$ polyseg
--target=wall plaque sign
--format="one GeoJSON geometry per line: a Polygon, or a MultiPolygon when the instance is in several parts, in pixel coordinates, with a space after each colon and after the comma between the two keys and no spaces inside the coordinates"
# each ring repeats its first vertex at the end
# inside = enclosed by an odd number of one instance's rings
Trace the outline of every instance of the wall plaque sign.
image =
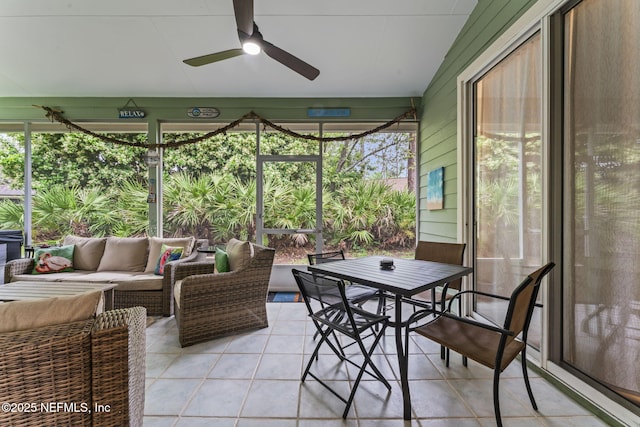
{"type": "Polygon", "coordinates": [[[350,108],[308,108],[307,113],[308,117],[350,117],[350,108]]]}
{"type": "Polygon", "coordinates": [[[219,116],[220,112],[217,108],[209,107],[192,107],[187,110],[187,115],[192,118],[215,118],[219,116]]]}
{"type": "Polygon", "coordinates": [[[135,119],[144,118],[146,115],[145,111],[137,106],[131,97],[123,107],[119,109],[119,119],[135,119]]]}
{"type": "Polygon", "coordinates": [[[119,118],[123,119],[134,118],[144,118],[146,114],[144,110],[140,110],[119,109],[119,118]]]}

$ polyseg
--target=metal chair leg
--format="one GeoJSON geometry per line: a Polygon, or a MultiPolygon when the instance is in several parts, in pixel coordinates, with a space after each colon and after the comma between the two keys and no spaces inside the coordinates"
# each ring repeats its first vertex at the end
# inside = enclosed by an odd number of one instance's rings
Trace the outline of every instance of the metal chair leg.
{"type": "Polygon", "coordinates": [[[502,423],[500,411],[499,400],[499,385],[500,369],[498,365],[494,370],[493,394],[494,405],[494,409],[497,427],[502,427],[502,423]]]}
{"type": "Polygon", "coordinates": [[[538,409],[536,402],[533,395],[529,380],[528,373],[526,358],[526,347],[522,349],[521,355],[522,367],[525,384],[531,403],[533,408],[537,411],[538,409]]]}
{"type": "Polygon", "coordinates": [[[343,413],[343,419],[346,419],[355,395],[355,393],[365,372],[369,372],[365,369],[369,365],[375,373],[374,377],[383,383],[387,390],[391,390],[391,386],[376,366],[371,359],[371,356],[383,334],[381,332],[375,339],[369,350],[366,349],[361,341],[357,341],[364,358],[363,364],[360,366],[360,370],[356,379],[352,387],[352,390],[346,403],[346,407],[343,413]]]}

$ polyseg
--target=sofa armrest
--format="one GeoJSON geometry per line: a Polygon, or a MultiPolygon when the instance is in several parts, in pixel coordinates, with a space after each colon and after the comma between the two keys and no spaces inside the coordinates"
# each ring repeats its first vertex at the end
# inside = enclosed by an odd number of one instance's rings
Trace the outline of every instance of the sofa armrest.
{"type": "Polygon", "coordinates": [[[188,256],[175,261],[170,262],[165,265],[164,270],[162,288],[162,306],[163,304],[162,312],[165,317],[171,316],[173,313],[173,289],[175,282],[180,279],[176,278],[176,268],[181,265],[194,263],[199,257],[199,253],[197,252],[197,248],[208,245],[208,240],[204,239],[197,239],[195,246],[191,254],[188,256]]]}
{"type": "Polygon", "coordinates": [[[30,258],[20,258],[9,261],[5,264],[4,271],[4,283],[9,283],[14,276],[21,274],[25,274],[29,273],[33,270],[34,266],[34,259],[30,258]]]}
{"type": "Polygon", "coordinates": [[[105,409],[94,413],[94,425],[142,426],[144,412],[145,386],[146,309],[142,306],[104,312],[97,316],[93,329],[91,339],[92,369],[92,406],[105,409]]]}

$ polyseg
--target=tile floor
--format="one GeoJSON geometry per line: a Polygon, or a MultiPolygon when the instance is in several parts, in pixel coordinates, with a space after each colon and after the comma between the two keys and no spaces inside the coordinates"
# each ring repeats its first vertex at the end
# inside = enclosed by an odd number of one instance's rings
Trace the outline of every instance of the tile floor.
{"type": "MultiPolygon", "coordinates": [[[[347,420],[340,418],[345,405],[310,377],[302,384],[300,378],[303,367],[314,347],[312,323],[306,319],[306,307],[300,303],[268,303],[269,328],[181,348],[178,341],[174,317],[157,319],[147,330],[147,349],[145,426],[282,427],[378,427],[495,426],[492,399],[492,371],[471,361],[468,368],[463,367],[459,355],[452,354],[450,368],[446,368],[439,356],[440,347],[420,336],[413,336],[410,348],[410,383],[414,416],[410,422],[402,420],[402,398],[398,380],[393,331],[389,329],[374,359],[392,385],[390,393],[379,382],[365,376],[358,390],[347,420]]],[[[516,362],[502,374],[500,391],[504,426],[576,426],[584,427],[608,425],[558,391],[545,380],[530,371],[532,385],[540,412],[531,409],[521,375],[521,366],[516,362]]],[[[354,373],[326,352],[319,359],[319,366],[340,390],[348,390],[348,375],[354,373]]]]}

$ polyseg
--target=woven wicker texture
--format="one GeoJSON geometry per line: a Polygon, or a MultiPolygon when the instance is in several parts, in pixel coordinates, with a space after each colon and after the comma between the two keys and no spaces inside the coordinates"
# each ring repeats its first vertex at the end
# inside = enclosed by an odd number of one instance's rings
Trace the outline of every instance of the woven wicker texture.
{"type": "Polygon", "coordinates": [[[12,277],[16,275],[21,274],[32,273],[34,266],[34,260],[31,258],[20,258],[9,261],[5,264],[4,275],[4,283],[8,283],[12,281],[12,277]]]}
{"type": "Polygon", "coordinates": [[[254,256],[246,268],[225,273],[188,275],[182,280],[179,305],[174,307],[179,330],[179,340],[182,346],[186,346],[246,330],[263,328],[268,326],[266,307],[269,283],[275,250],[254,244],[254,256]]]}
{"type": "Polygon", "coordinates": [[[142,426],[144,409],[145,387],[145,373],[146,311],[144,307],[133,307],[135,308],[109,311],[100,316],[94,325],[92,336],[92,355],[93,405],[109,405],[109,411],[98,411],[94,413],[94,425],[105,426],[142,426]]]}
{"type": "Polygon", "coordinates": [[[114,307],[119,309],[140,306],[146,307],[149,316],[160,316],[164,315],[163,308],[164,292],[152,290],[146,291],[119,291],[115,288],[114,293],[114,307]]]}
{"type": "Polygon", "coordinates": [[[91,402],[91,370],[90,333],[93,320],[89,320],[29,330],[0,334],[0,347],[3,353],[0,362],[0,395],[3,403],[28,404],[34,403],[39,406],[26,409],[16,407],[16,412],[8,412],[4,410],[0,412],[0,426],[49,426],[60,425],[91,426],[91,415],[87,413],[68,411],[47,411],[40,408],[41,403],[46,404],[50,402],[87,403],[91,402]]]}
{"type": "Polygon", "coordinates": [[[0,411],[0,426],[56,426],[60,425],[81,426],[141,426],[144,407],[144,381],[145,309],[140,307],[134,309],[111,311],[100,314],[96,319],[39,328],[31,330],[0,334],[0,346],[3,352],[0,362],[0,394],[3,402],[36,405],[25,408],[16,406],[16,412],[0,411]],[[99,414],[92,411],[94,402],[110,406],[109,413],[99,414]]]}

